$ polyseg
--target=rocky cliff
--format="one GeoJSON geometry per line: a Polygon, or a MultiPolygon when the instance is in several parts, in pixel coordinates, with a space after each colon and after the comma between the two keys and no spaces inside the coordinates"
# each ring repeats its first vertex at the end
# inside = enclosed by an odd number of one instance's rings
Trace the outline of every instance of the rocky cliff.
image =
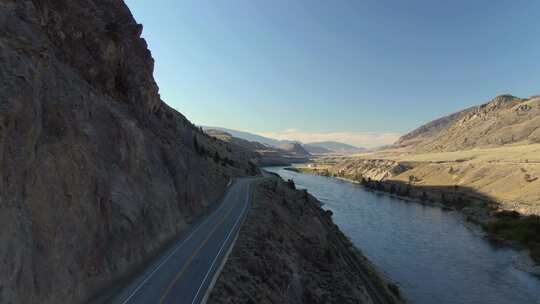
{"type": "Polygon", "coordinates": [[[0,0],[0,223],[0,303],[76,303],[88,300],[106,286],[127,275],[190,225],[191,220],[202,214],[222,192],[231,177],[245,174],[251,170],[247,162],[230,153],[225,144],[211,139],[202,133],[180,114],[161,101],[153,75],[153,60],[145,42],[141,37],[142,26],[136,23],[122,0],[0,0]]]}
{"type": "Polygon", "coordinates": [[[351,176],[358,180],[361,178],[376,180],[384,180],[398,175],[410,169],[410,165],[404,163],[400,163],[392,160],[378,159],[363,159],[351,158],[338,163],[328,169],[332,175],[343,176],[351,176]]]}

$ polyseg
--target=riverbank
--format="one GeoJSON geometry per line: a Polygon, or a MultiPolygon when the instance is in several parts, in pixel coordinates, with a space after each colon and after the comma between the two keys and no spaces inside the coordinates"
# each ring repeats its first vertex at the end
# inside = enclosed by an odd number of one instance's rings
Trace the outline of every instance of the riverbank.
{"type": "Polygon", "coordinates": [[[333,222],[331,213],[320,209],[321,203],[306,191],[296,190],[293,182],[284,182],[281,178],[271,177],[260,183],[254,191],[252,205],[233,251],[221,274],[209,299],[210,303],[403,303],[398,297],[399,292],[396,286],[387,282],[333,222]]]}
{"type": "Polygon", "coordinates": [[[500,210],[497,205],[491,198],[466,187],[455,186],[449,187],[418,185],[412,179],[409,183],[393,180],[374,180],[357,175],[336,174],[326,169],[321,169],[305,167],[296,167],[291,170],[298,172],[336,178],[353,183],[359,184],[372,191],[377,191],[391,195],[398,198],[441,207],[445,209],[455,210],[463,214],[468,221],[481,226],[486,233],[486,237],[492,242],[503,245],[527,249],[536,265],[530,265],[528,271],[540,277],[540,217],[533,215],[522,215],[515,211],[500,210]]]}

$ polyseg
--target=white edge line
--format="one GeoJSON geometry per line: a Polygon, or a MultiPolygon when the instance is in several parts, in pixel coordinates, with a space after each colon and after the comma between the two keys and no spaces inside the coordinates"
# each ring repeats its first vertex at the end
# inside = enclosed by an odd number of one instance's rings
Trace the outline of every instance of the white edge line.
{"type": "Polygon", "coordinates": [[[180,248],[182,248],[185,243],[192,238],[195,233],[200,230],[200,228],[206,224],[210,219],[222,209],[225,204],[222,204],[219,208],[214,211],[211,215],[209,215],[207,219],[198,225],[196,229],[191,232],[188,237],[181,242],[170,254],[166,256],[164,260],[149,274],[147,276],[142,282],[138,284],[136,289],[125,299],[120,304],[125,304],[129,302],[137,293],[152,277],[180,248]]]}
{"type": "MultiPolygon", "coordinates": [[[[239,233],[236,233],[231,242],[231,244],[227,249],[223,257],[217,266],[213,276],[212,277],[208,286],[202,295],[202,298],[199,303],[201,304],[205,304],[207,303],[216,284],[231,254],[240,235],[239,233]]],[[[240,224],[240,228],[245,221],[246,217],[245,216],[240,224]]]]}
{"type": "Polygon", "coordinates": [[[200,292],[206,281],[216,262],[228,241],[230,237],[235,230],[237,225],[241,219],[242,219],[246,209],[249,204],[249,196],[250,192],[249,190],[250,186],[248,183],[248,189],[246,197],[246,203],[243,209],[241,214],[235,223],[235,224],[227,236],[227,237],[223,243],[218,253],[214,259],[201,284],[198,289],[196,294],[193,300],[192,299],[192,304],[195,303],[198,297],[200,292]]]}

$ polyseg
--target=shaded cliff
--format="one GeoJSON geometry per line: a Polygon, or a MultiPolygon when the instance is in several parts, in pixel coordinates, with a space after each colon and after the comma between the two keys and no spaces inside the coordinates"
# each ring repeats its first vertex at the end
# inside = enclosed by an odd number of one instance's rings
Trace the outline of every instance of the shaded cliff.
{"type": "Polygon", "coordinates": [[[0,4],[0,223],[0,303],[75,303],[87,300],[102,288],[125,276],[188,227],[194,218],[204,213],[214,200],[219,198],[231,177],[248,174],[252,170],[246,161],[232,154],[223,143],[212,140],[196,128],[180,114],[162,102],[153,75],[153,60],[145,42],[141,37],[142,26],[136,23],[123,1],[97,0],[76,1],[70,0],[2,0],[0,4]]]}

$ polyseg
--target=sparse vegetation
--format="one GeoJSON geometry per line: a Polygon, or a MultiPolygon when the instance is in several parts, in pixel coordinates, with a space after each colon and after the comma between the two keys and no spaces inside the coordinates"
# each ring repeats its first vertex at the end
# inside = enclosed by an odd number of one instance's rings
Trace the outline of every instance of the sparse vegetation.
{"type": "Polygon", "coordinates": [[[293,180],[291,179],[290,178],[287,182],[287,185],[290,189],[295,190],[296,188],[296,186],[293,180]]]}
{"type": "Polygon", "coordinates": [[[417,182],[421,181],[422,180],[417,177],[413,175],[409,175],[408,180],[411,185],[417,182]]]}
{"type": "Polygon", "coordinates": [[[538,263],[540,263],[540,216],[519,216],[518,212],[507,211],[506,212],[497,214],[498,219],[490,223],[485,225],[486,230],[491,233],[498,239],[516,241],[530,249],[532,258],[538,263]]]}
{"type": "Polygon", "coordinates": [[[207,156],[207,152],[205,148],[199,143],[198,139],[197,134],[194,134],[193,138],[193,142],[194,148],[197,154],[201,156],[207,156]]]}
{"type": "Polygon", "coordinates": [[[524,177],[524,179],[525,181],[531,183],[529,182],[533,182],[537,180],[538,178],[533,176],[529,174],[525,174],[524,177]]]}

